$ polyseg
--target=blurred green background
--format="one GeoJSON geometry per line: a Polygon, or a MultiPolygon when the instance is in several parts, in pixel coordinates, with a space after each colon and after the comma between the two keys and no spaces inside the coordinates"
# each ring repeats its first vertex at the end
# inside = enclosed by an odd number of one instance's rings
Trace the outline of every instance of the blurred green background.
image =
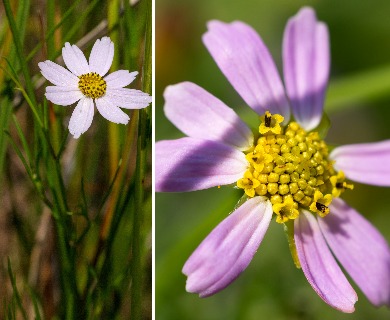
{"type": "MultiPolygon", "coordinates": [[[[185,81],[193,81],[207,90],[236,110],[241,117],[255,129],[258,119],[244,103],[221,73],[202,43],[201,36],[206,30],[206,21],[216,18],[223,21],[242,20],[255,28],[268,46],[280,70],[283,31],[288,18],[296,14],[302,6],[309,5],[315,8],[318,18],[328,24],[330,34],[332,59],[331,80],[324,108],[329,115],[332,124],[326,140],[331,143],[340,144],[377,141],[390,138],[389,120],[390,114],[390,2],[386,0],[364,1],[299,1],[295,0],[241,1],[224,1],[156,0],[156,140],[179,138],[183,136],[163,115],[163,90],[167,85],[185,81]]],[[[185,278],[181,271],[184,262],[205,236],[229,213],[242,193],[230,187],[177,194],[156,194],[156,319],[163,319],[334,319],[390,319],[390,310],[384,307],[378,309],[372,306],[358,288],[354,285],[359,297],[355,313],[351,315],[343,314],[330,308],[315,294],[300,270],[296,269],[292,261],[285,236],[281,226],[273,222],[250,266],[231,286],[214,296],[204,299],[185,291],[185,278]]],[[[344,194],[343,198],[372,222],[390,242],[390,189],[355,184],[355,190],[344,194]]]]}

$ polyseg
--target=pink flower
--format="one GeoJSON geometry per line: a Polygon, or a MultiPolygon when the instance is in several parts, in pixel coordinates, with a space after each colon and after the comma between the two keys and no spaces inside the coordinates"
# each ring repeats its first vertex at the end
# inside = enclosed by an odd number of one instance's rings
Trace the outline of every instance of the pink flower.
{"type": "Polygon", "coordinates": [[[189,137],[170,141],[161,141],[156,144],[156,190],[162,192],[187,192],[236,183],[238,187],[243,188],[248,198],[212,231],[184,264],[183,273],[188,276],[186,289],[203,297],[212,295],[228,286],[249,264],[263,239],[274,213],[277,221],[293,229],[296,252],[296,264],[300,265],[309,283],[320,297],[331,306],[343,312],[353,312],[357,295],[339,266],[338,261],[374,305],[390,305],[390,249],[382,235],[356,211],[339,198],[340,193],[354,186],[345,182],[344,178],[363,183],[390,187],[390,168],[382,164],[390,163],[390,141],[336,147],[328,156],[326,144],[314,133],[322,118],[324,97],[328,80],[330,62],[328,32],[325,24],[318,22],[312,8],[304,8],[287,23],[283,43],[284,87],[268,50],[254,29],[241,22],[225,23],[217,21],[210,22],[203,41],[221,70],[236,90],[250,107],[263,117],[262,139],[255,140],[253,134],[234,112],[221,101],[193,83],[185,82],[167,88],[164,94],[166,117],[189,137]],[[286,143],[292,130],[298,134],[286,143]],[[296,122],[288,122],[292,112],[296,122]],[[314,148],[313,153],[305,148],[314,148]]]}

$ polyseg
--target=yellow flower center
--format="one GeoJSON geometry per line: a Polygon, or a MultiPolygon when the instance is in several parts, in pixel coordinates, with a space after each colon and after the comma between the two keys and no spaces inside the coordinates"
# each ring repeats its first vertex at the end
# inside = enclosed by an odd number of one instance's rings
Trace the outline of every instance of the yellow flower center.
{"type": "Polygon", "coordinates": [[[261,118],[262,122],[259,128],[260,136],[255,145],[246,155],[249,166],[242,179],[237,181],[237,187],[244,189],[247,196],[252,197],[258,195],[268,197],[273,205],[273,210],[277,217],[276,221],[282,224],[299,216],[299,208],[304,208],[323,217],[329,213],[329,206],[333,197],[337,197],[346,189],[353,189],[353,185],[346,183],[344,173],[334,171],[333,163],[328,158],[328,148],[317,132],[307,132],[295,122],[290,122],[285,128],[280,125],[284,119],[280,114],[271,115],[268,111],[261,118]]]}
{"type": "Polygon", "coordinates": [[[79,79],[78,86],[81,92],[86,96],[94,99],[102,97],[106,92],[107,85],[105,80],[98,74],[95,72],[89,72],[91,73],[84,74],[79,76],[79,79]]]}

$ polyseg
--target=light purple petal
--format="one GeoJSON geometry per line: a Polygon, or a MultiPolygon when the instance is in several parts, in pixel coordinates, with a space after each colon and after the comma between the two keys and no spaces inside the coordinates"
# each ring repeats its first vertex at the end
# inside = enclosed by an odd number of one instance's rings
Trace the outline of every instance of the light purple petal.
{"type": "Polygon", "coordinates": [[[116,106],[115,102],[111,101],[108,97],[102,97],[95,100],[96,106],[100,114],[105,118],[110,121],[114,123],[121,124],[127,124],[130,118],[127,114],[123,112],[120,108],[116,106]]]}
{"type": "Polygon", "coordinates": [[[179,192],[199,190],[221,185],[231,184],[242,178],[247,168],[248,164],[243,153],[227,145],[214,141],[191,138],[188,137],[175,140],[158,141],[155,146],[155,183],[156,191],[161,192],[179,192]]]}
{"type": "Polygon", "coordinates": [[[53,86],[47,86],[45,95],[48,100],[55,104],[59,105],[66,106],[70,105],[83,98],[84,96],[78,88],[65,87],[53,86]]]}
{"type": "Polygon", "coordinates": [[[331,159],[335,160],[334,166],[337,171],[342,170],[348,179],[367,184],[382,186],[390,186],[390,140],[386,140],[381,142],[360,144],[347,145],[335,148],[330,155],[331,159]]]}
{"type": "Polygon", "coordinates": [[[167,117],[175,126],[190,137],[218,141],[235,147],[241,150],[248,150],[253,143],[253,135],[249,128],[246,126],[232,109],[228,107],[221,101],[200,87],[190,82],[184,82],[171,86],[167,87],[164,93],[165,103],[164,110],[167,117]]]}
{"type": "Polygon", "coordinates": [[[58,86],[68,86],[73,88],[78,86],[78,81],[79,81],[78,77],[73,74],[69,71],[63,67],[47,59],[46,61],[38,63],[40,69],[43,76],[49,81],[54,84],[58,86]]]}
{"type": "Polygon", "coordinates": [[[114,104],[122,108],[131,109],[139,109],[147,107],[151,103],[153,99],[150,95],[139,90],[134,89],[122,88],[115,89],[107,88],[106,97],[114,104]]]}
{"type": "Polygon", "coordinates": [[[294,229],[296,246],[299,259],[302,269],[308,281],[317,294],[328,304],[334,308],[346,313],[350,313],[354,311],[354,305],[357,300],[357,295],[351,286],[338,265],[328,247],[322,234],[317,221],[312,214],[302,209],[300,216],[295,220],[294,229]]]}
{"type": "Polygon", "coordinates": [[[236,279],[246,268],[249,264],[257,250],[267,230],[272,217],[272,207],[270,202],[263,197],[255,197],[248,200],[221,222],[203,241],[190,257],[185,264],[182,271],[188,277],[186,285],[186,291],[194,293],[198,293],[200,297],[206,297],[214,294],[223,289],[236,279]]]}
{"type": "Polygon", "coordinates": [[[284,76],[287,93],[291,103],[293,113],[297,121],[307,130],[313,130],[320,122],[322,117],[325,93],[328,81],[330,65],[330,59],[329,38],[326,24],[317,21],[314,10],[310,8],[302,8],[297,15],[289,20],[285,30],[283,45],[284,76]]]}
{"type": "Polygon", "coordinates": [[[107,73],[111,66],[113,60],[114,54],[114,45],[112,41],[111,41],[109,37],[103,37],[101,40],[97,39],[93,47],[89,58],[89,62],[90,70],[97,73],[101,76],[103,76],[107,73]]]}
{"type": "Polygon", "coordinates": [[[259,115],[263,114],[268,110],[272,113],[279,113],[285,117],[285,122],[289,121],[290,111],[289,106],[280,77],[274,62],[268,50],[257,33],[249,26],[241,22],[234,22],[229,24],[217,21],[212,21],[208,23],[208,30],[203,37],[203,41],[212,56],[221,70],[236,90],[250,107],[252,107],[259,115]]]}
{"type": "Polygon", "coordinates": [[[69,43],[65,43],[65,45],[62,50],[62,55],[65,63],[68,68],[71,72],[77,76],[81,76],[80,75],[89,73],[90,71],[88,63],[82,51],[75,45],[70,45],[69,43]]]}
{"type": "Polygon", "coordinates": [[[93,100],[90,98],[82,98],[77,105],[74,110],[71,117],[68,127],[69,131],[73,135],[75,139],[79,138],[82,133],[86,132],[91,125],[93,119],[94,113],[94,109],[93,100]]]}
{"type": "Polygon", "coordinates": [[[138,73],[137,71],[131,72],[131,73],[126,70],[118,70],[108,75],[103,79],[107,82],[107,87],[112,88],[122,88],[128,86],[136,77],[138,73]]]}
{"type": "Polygon", "coordinates": [[[390,250],[386,241],[376,228],[372,225],[357,212],[346,204],[343,200],[337,198],[332,201],[330,208],[330,213],[324,218],[318,220],[322,232],[331,249],[344,268],[358,285],[370,301],[372,303],[377,306],[385,304],[390,306],[390,250]]]}

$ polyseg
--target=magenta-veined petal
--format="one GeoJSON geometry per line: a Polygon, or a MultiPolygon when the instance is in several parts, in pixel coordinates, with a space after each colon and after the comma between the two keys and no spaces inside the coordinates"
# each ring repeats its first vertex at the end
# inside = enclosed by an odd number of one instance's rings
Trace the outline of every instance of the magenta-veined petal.
{"type": "Polygon", "coordinates": [[[90,70],[97,73],[103,77],[107,73],[111,66],[113,60],[114,54],[114,44],[109,37],[104,37],[101,39],[97,39],[91,51],[89,59],[89,64],[90,70]]]}
{"type": "Polygon", "coordinates": [[[221,185],[231,184],[242,178],[247,168],[248,164],[243,153],[227,145],[217,142],[209,140],[204,140],[186,137],[181,139],[160,141],[155,144],[155,184],[157,192],[179,192],[199,190],[221,185]]]}
{"type": "Polygon", "coordinates": [[[292,111],[298,123],[306,130],[313,130],[320,122],[322,117],[325,93],[328,81],[330,65],[330,60],[329,37],[327,28],[325,24],[317,21],[314,10],[310,8],[303,8],[293,17],[289,20],[285,30],[283,45],[283,53],[284,75],[286,88],[289,99],[292,106],[292,111]]]}
{"type": "Polygon", "coordinates": [[[94,108],[93,99],[84,97],[80,100],[73,111],[72,115],[70,119],[68,127],[69,131],[74,137],[76,139],[80,137],[80,135],[87,131],[91,124],[93,119],[94,113],[94,108]]]}
{"type": "Polygon", "coordinates": [[[82,51],[75,45],[71,45],[67,42],[63,48],[62,51],[62,55],[65,63],[68,68],[71,72],[77,76],[81,76],[80,75],[89,73],[90,71],[88,63],[82,51]]]}
{"type": "Polygon", "coordinates": [[[270,202],[264,197],[255,197],[248,200],[233,212],[226,218],[207,236],[190,257],[185,264],[182,271],[188,277],[186,285],[187,292],[197,293],[202,297],[210,296],[223,289],[236,279],[246,268],[249,264],[257,250],[267,230],[272,217],[272,207],[270,202]]]}
{"type": "Polygon", "coordinates": [[[357,144],[347,145],[335,148],[330,154],[330,158],[335,161],[334,165],[335,169],[339,171],[342,170],[349,179],[362,183],[381,186],[390,186],[390,166],[388,165],[390,162],[390,140],[385,140],[385,141],[373,143],[357,144]]]}
{"type": "Polygon", "coordinates": [[[204,34],[203,41],[212,56],[221,70],[235,89],[241,96],[249,106],[253,108],[259,115],[263,114],[268,110],[272,113],[277,113],[285,116],[285,122],[289,121],[290,113],[289,105],[284,90],[283,85],[274,62],[267,48],[258,34],[249,26],[241,22],[236,21],[229,24],[217,21],[212,21],[208,23],[208,31],[204,34]]]}
{"type": "Polygon", "coordinates": [[[354,305],[357,300],[357,296],[354,290],[349,283],[329,249],[322,234],[316,219],[309,211],[302,210],[300,216],[295,220],[294,227],[295,240],[299,260],[303,271],[308,281],[317,294],[328,304],[334,308],[346,313],[350,313],[354,311],[354,305]]]}
{"type": "Polygon", "coordinates": [[[165,103],[164,110],[167,117],[172,123],[184,133],[191,137],[196,138],[219,141],[223,143],[228,144],[242,150],[248,150],[253,143],[253,135],[251,131],[232,109],[228,107],[221,101],[200,87],[190,82],[185,82],[167,87],[164,93],[165,103]]]}
{"type": "Polygon", "coordinates": [[[376,228],[372,225],[357,212],[346,204],[343,200],[337,198],[332,201],[330,208],[330,213],[324,218],[318,219],[321,230],[332,251],[345,269],[371,302],[377,306],[384,304],[390,306],[390,250],[386,241],[376,228]]]}

